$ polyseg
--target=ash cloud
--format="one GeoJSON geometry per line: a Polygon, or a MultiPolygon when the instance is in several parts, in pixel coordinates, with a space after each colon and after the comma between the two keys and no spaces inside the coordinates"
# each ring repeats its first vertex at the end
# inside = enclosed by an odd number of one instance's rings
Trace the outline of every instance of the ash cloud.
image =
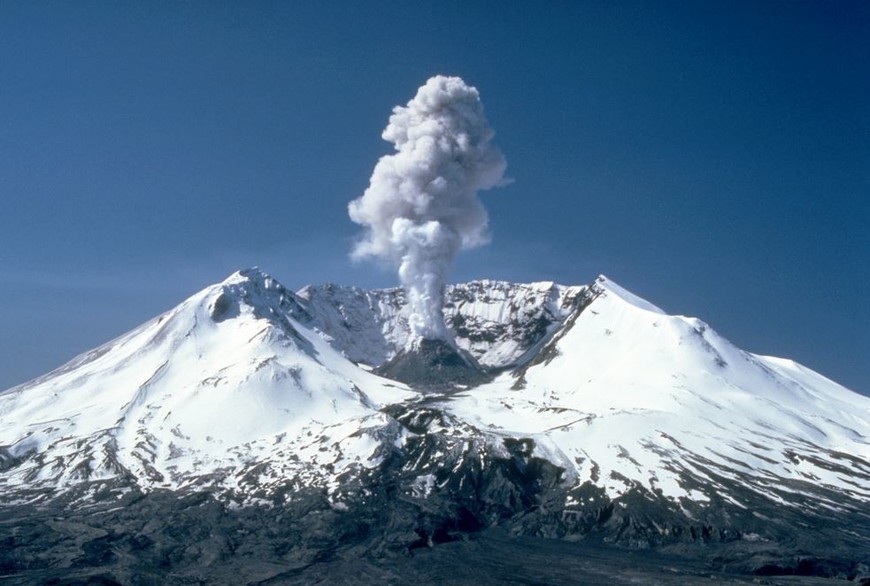
{"type": "Polygon", "coordinates": [[[367,229],[352,251],[353,259],[382,258],[396,266],[401,284],[407,291],[412,333],[416,339],[449,339],[443,316],[443,291],[450,268],[458,251],[488,243],[488,216],[476,193],[503,183],[506,163],[500,151],[490,144],[494,134],[486,119],[478,91],[458,77],[435,76],[429,79],[406,106],[396,106],[381,137],[394,144],[396,152],[382,157],[375,167],[365,194],[349,204],[350,218],[367,229]]]}

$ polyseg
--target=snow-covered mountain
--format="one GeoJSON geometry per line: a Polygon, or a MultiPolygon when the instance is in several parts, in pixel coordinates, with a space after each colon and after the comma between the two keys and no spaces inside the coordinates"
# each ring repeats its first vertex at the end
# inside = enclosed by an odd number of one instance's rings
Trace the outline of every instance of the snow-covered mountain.
{"type": "Polygon", "coordinates": [[[777,540],[802,528],[851,518],[841,535],[862,547],[870,543],[870,400],[789,360],[755,355],[736,348],[699,319],[667,315],[602,276],[591,286],[566,287],[550,283],[516,284],[483,280],[447,288],[444,313],[456,346],[480,366],[483,384],[414,385],[384,378],[382,368],[410,346],[407,310],[401,289],[367,290],[329,285],[291,292],[257,269],[250,268],[204,290],[163,315],[40,378],[0,393],[0,499],[7,504],[46,501],[68,492],[81,502],[155,490],[208,491],[226,502],[280,506],[317,488],[335,510],[412,507],[405,533],[431,542],[452,533],[508,522],[515,532],[554,536],[599,534],[608,540],[639,545],[684,540],[777,540]]]}
{"type": "Polygon", "coordinates": [[[301,483],[325,480],[321,470],[328,464],[330,479],[357,465],[375,465],[381,436],[397,442],[402,434],[399,424],[378,410],[389,402],[406,400],[415,394],[401,385],[380,379],[349,362],[323,338],[291,317],[303,313],[296,297],[273,279],[254,269],[234,274],[225,281],[196,294],[177,307],[125,335],[79,357],[51,374],[0,394],[0,433],[6,486],[67,488],[82,482],[128,477],[141,487],[178,487],[216,483],[247,495],[259,493],[292,478],[301,483]]]}

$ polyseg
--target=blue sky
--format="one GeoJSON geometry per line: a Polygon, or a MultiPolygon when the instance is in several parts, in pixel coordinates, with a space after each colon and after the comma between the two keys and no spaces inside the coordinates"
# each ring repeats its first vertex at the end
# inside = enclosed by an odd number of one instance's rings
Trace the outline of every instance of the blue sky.
{"type": "Polygon", "coordinates": [[[379,287],[396,284],[396,276],[371,264],[353,265],[347,256],[359,228],[347,219],[346,204],[363,193],[376,160],[391,149],[380,137],[393,106],[406,103],[431,74],[458,75],[479,89],[513,184],[481,195],[490,214],[492,244],[461,254],[451,278],[456,282],[479,277],[588,283],[600,272],[670,312],[699,316],[743,349],[793,358],[860,392],[870,392],[870,4],[863,2],[192,2],[6,2],[0,5],[0,389],[34,377],[136,325],[243,266],[258,265],[292,288],[323,281],[379,287]]]}

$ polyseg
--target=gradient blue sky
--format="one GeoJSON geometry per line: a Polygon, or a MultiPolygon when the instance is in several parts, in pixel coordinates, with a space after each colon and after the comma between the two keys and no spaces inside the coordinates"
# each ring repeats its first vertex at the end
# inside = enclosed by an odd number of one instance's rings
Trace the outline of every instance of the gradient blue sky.
{"type": "Polygon", "coordinates": [[[461,255],[451,279],[489,278],[589,283],[600,272],[670,312],[699,316],[739,346],[754,352],[791,357],[864,394],[870,387],[870,2],[641,2],[21,2],[0,0],[0,389],[27,380],[133,327],[243,266],[258,265],[292,288],[325,281],[366,286],[393,286],[396,276],[371,264],[353,266],[347,256],[358,228],[347,219],[346,204],[363,192],[376,159],[391,150],[380,137],[393,105],[407,102],[431,74],[459,75],[479,90],[514,183],[482,195],[491,217],[492,244],[461,255]]]}

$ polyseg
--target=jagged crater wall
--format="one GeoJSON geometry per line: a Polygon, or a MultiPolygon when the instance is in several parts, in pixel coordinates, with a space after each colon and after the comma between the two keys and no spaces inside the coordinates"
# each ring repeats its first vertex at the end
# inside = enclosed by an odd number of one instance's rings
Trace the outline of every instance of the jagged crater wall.
{"type": "MultiPolygon", "coordinates": [[[[445,295],[444,313],[448,329],[455,334],[455,345],[468,352],[483,368],[498,369],[521,365],[531,359],[545,342],[555,333],[570,314],[587,287],[567,287],[548,282],[523,284],[484,280],[448,286],[445,295]]],[[[307,323],[329,337],[331,344],[353,361],[377,367],[383,365],[409,346],[410,331],[407,322],[405,296],[403,290],[396,288],[367,291],[359,288],[326,285],[305,287],[296,296],[306,308],[307,323]]]]}

